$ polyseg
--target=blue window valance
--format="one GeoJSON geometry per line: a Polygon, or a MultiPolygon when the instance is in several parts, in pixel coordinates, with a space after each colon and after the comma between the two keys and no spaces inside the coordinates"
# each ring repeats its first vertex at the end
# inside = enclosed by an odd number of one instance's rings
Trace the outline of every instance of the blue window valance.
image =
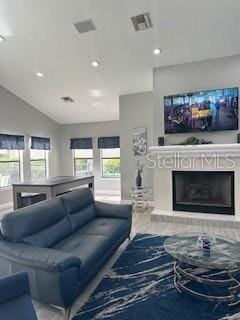
{"type": "Polygon", "coordinates": [[[118,136],[114,136],[112,137],[99,137],[98,140],[98,148],[101,149],[109,149],[120,148],[120,137],[118,136]]]}
{"type": "Polygon", "coordinates": [[[32,136],[31,139],[31,149],[46,150],[50,150],[50,139],[48,138],[38,137],[32,136]]]}
{"type": "Polygon", "coordinates": [[[21,150],[25,149],[25,147],[24,136],[20,135],[16,135],[0,134],[0,149],[15,150],[21,150]]]}
{"type": "Polygon", "coordinates": [[[70,144],[70,149],[92,149],[93,147],[92,142],[92,138],[72,138],[70,144]]]}

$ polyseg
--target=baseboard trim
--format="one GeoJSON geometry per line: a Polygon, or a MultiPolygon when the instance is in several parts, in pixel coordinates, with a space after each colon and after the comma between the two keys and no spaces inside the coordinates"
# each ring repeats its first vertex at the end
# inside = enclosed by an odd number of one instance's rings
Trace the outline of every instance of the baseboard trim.
{"type": "Polygon", "coordinates": [[[8,209],[13,207],[13,203],[11,202],[6,203],[0,204],[0,210],[3,210],[8,209]]]}
{"type": "Polygon", "coordinates": [[[103,190],[95,189],[94,193],[96,194],[94,195],[119,195],[120,197],[121,193],[121,192],[117,190],[103,190]]]}

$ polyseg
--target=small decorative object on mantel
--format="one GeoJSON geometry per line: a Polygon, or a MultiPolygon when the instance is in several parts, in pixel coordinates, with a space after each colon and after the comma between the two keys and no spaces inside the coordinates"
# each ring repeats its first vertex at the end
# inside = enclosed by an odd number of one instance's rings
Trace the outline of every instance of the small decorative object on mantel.
{"type": "Polygon", "coordinates": [[[204,234],[200,236],[199,237],[197,241],[197,245],[200,247],[202,247],[202,253],[203,257],[208,258],[210,258],[211,254],[211,246],[215,244],[216,244],[216,240],[215,236],[211,235],[204,234]]]}
{"type": "Polygon", "coordinates": [[[197,145],[206,144],[210,144],[214,143],[212,141],[208,141],[204,139],[199,139],[193,136],[188,138],[183,142],[178,144],[179,145],[197,145]]]}
{"type": "Polygon", "coordinates": [[[143,164],[141,164],[139,160],[137,160],[136,165],[137,168],[136,173],[136,186],[137,188],[141,188],[142,186],[142,176],[143,168],[143,164]]]}
{"type": "Polygon", "coordinates": [[[147,128],[142,128],[142,127],[140,128],[136,128],[134,129],[133,138],[133,154],[136,156],[142,155],[146,155],[147,153],[147,128]]]}
{"type": "Polygon", "coordinates": [[[158,146],[164,146],[165,144],[165,140],[163,136],[162,137],[158,137],[158,146]]]}

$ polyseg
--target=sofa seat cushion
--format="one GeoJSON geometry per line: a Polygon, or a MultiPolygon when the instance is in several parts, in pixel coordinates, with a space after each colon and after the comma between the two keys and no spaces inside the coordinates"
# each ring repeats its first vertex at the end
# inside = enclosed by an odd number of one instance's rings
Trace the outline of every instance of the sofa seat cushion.
{"type": "Polygon", "coordinates": [[[107,251],[112,247],[112,242],[106,236],[102,235],[94,235],[82,234],[74,233],[63,240],[56,244],[53,248],[57,250],[69,253],[77,257],[81,260],[80,275],[80,280],[84,278],[99,261],[107,251]]]}
{"type": "Polygon", "coordinates": [[[102,235],[106,236],[113,241],[117,239],[129,228],[129,224],[127,220],[119,218],[96,218],[85,225],[79,228],[75,233],[81,234],[98,235],[102,235]]]}

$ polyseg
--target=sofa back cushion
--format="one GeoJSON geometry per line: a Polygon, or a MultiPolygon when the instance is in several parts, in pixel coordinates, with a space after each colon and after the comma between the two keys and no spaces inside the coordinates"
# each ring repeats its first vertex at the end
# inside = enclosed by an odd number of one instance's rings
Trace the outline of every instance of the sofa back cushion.
{"type": "Polygon", "coordinates": [[[62,196],[63,203],[66,211],[70,218],[71,224],[72,222],[72,227],[74,231],[80,227],[96,217],[95,209],[94,204],[94,199],[91,190],[86,188],[80,188],[82,189],[75,190],[62,196]]]}
{"type": "Polygon", "coordinates": [[[70,220],[66,213],[62,202],[60,198],[55,198],[50,200],[44,201],[34,205],[20,209],[14,212],[9,213],[4,216],[1,221],[1,231],[4,239],[14,242],[21,242],[43,247],[50,247],[73,232],[70,220]]]}

